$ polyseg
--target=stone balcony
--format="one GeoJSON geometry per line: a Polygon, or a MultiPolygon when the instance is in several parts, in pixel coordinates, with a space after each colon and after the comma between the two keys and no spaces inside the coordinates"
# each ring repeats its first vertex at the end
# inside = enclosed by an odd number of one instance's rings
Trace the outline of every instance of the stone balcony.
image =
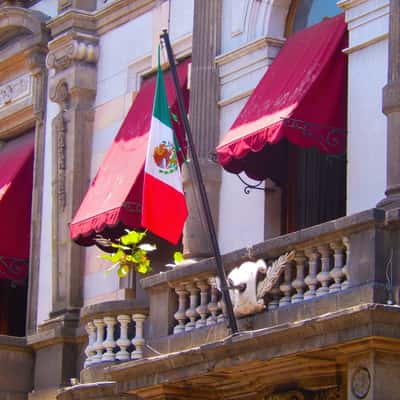
{"type": "MultiPolygon", "coordinates": [[[[281,323],[291,322],[369,302],[383,303],[398,302],[398,293],[396,288],[400,281],[394,270],[390,280],[387,275],[386,266],[390,258],[390,250],[396,247],[398,216],[395,212],[387,215],[383,210],[373,209],[354,215],[345,217],[275,238],[242,250],[227,254],[222,259],[227,272],[249,260],[263,259],[269,265],[280,256],[294,250],[294,260],[287,265],[277,283],[263,300],[265,307],[261,312],[256,314],[257,318],[245,318],[240,324],[252,324],[252,329],[277,325],[281,323]]],[[[171,345],[176,342],[178,347],[169,348],[170,352],[191,345],[185,340],[181,340],[182,335],[209,327],[225,320],[218,300],[215,285],[215,267],[213,258],[192,264],[179,266],[170,271],[151,276],[142,280],[142,287],[148,291],[150,299],[148,341],[158,343],[168,340],[171,345]]]]}
{"type": "Polygon", "coordinates": [[[95,374],[92,364],[80,374],[83,385],[100,378],[116,382],[117,390],[147,398],[146,386],[165,385],[181,390],[182,383],[205,391],[204,385],[215,385],[215,390],[226,390],[232,393],[240,393],[237,373],[246,374],[238,361],[254,366],[253,375],[268,383],[269,373],[265,367],[265,361],[274,368],[274,382],[290,378],[299,381],[308,390],[313,390],[318,375],[318,385],[325,381],[327,387],[335,387],[338,375],[350,373],[352,360],[367,351],[397,351],[394,345],[400,338],[396,325],[400,320],[399,297],[400,272],[393,267],[399,263],[400,215],[398,210],[386,212],[377,208],[274,238],[254,246],[223,255],[223,264],[228,273],[245,262],[261,259],[269,266],[281,256],[290,252],[294,255],[268,293],[258,301],[258,311],[238,318],[240,334],[232,337],[223,313],[224,306],[218,297],[214,259],[206,259],[195,263],[177,266],[173,269],[142,279],[141,284],[149,296],[148,318],[144,322],[144,341],[141,347],[143,358],[117,358],[121,348],[111,326],[110,334],[104,335],[103,327],[122,322],[121,315],[126,315],[129,322],[138,311],[132,308],[123,313],[119,311],[111,322],[105,313],[85,321],[100,330],[100,336],[93,335],[89,346],[97,342],[96,356],[111,363],[97,365],[95,374]],[[211,370],[221,368],[226,379],[221,381],[211,370]],[[105,360],[112,351],[114,360],[105,360]],[[177,379],[182,381],[175,387],[173,383],[177,379]],[[307,361],[300,373],[298,368],[307,361]],[[289,363],[292,369],[284,370],[289,363]]]}

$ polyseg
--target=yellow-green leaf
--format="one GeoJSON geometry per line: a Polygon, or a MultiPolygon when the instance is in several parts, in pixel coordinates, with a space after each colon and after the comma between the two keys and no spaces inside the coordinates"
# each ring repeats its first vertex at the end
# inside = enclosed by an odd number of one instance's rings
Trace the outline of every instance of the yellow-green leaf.
{"type": "Polygon", "coordinates": [[[182,263],[184,261],[184,257],[182,253],[178,251],[175,251],[173,257],[176,264],[182,263]]]}
{"type": "Polygon", "coordinates": [[[129,267],[126,265],[121,265],[118,270],[117,272],[119,277],[122,278],[126,276],[129,272],[129,267]]]}
{"type": "Polygon", "coordinates": [[[129,231],[126,235],[121,236],[121,243],[124,245],[130,245],[139,243],[142,240],[146,233],[144,232],[139,232],[132,230],[133,231],[129,231]]]}

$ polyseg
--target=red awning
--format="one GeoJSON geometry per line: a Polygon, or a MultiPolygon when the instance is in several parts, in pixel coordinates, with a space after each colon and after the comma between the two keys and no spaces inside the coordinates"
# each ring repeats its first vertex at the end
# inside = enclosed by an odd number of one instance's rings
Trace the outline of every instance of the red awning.
{"type": "Polygon", "coordinates": [[[0,149],[0,270],[0,279],[22,280],[26,275],[29,257],[30,235],[31,207],[33,174],[34,142],[34,133],[30,133],[7,142],[0,149]]]}
{"type": "MultiPolygon", "coordinates": [[[[142,86],[133,103],[118,133],[105,157],[97,174],[90,186],[77,212],[70,225],[70,233],[73,240],[82,245],[92,245],[94,235],[100,233],[107,237],[119,235],[125,227],[134,228],[140,227],[141,215],[143,172],[155,90],[155,77],[143,82],[142,86]]],[[[179,115],[176,93],[170,73],[165,73],[165,81],[168,100],[172,113],[179,115]]],[[[187,74],[188,60],[178,65],[178,74],[187,106],[189,95],[187,88],[187,74]]],[[[180,144],[184,143],[184,135],[182,125],[174,122],[174,128],[180,144]]]]}
{"type": "Polygon", "coordinates": [[[279,160],[281,146],[273,146],[285,138],[294,144],[304,147],[317,147],[320,151],[332,154],[339,154],[345,152],[346,142],[345,128],[346,118],[346,56],[342,51],[347,45],[347,36],[344,15],[340,14],[295,34],[289,38],[264,76],[257,86],[231,128],[217,148],[217,155],[220,163],[228,172],[238,173],[244,171],[251,177],[257,179],[264,179],[274,173],[270,170],[279,160]]]}

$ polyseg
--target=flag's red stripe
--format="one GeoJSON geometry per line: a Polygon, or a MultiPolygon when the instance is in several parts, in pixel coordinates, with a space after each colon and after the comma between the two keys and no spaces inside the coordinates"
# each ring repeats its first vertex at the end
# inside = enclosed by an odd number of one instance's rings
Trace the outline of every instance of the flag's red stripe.
{"type": "Polygon", "coordinates": [[[183,228],[184,223],[187,217],[188,213],[184,195],[170,186],[155,178],[149,174],[145,174],[144,183],[143,204],[146,205],[143,210],[142,219],[142,226],[146,227],[153,233],[174,244],[179,241],[183,228]]]}

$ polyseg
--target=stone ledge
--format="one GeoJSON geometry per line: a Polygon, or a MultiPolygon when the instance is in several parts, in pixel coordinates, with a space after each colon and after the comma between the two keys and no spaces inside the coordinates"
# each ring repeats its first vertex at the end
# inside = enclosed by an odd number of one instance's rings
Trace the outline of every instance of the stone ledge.
{"type": "Polygon", "coordinates": [[[57,395],[57,400],[78,400],[97,399],[95,400],[106,398],[117,398],[122,400],[127,399],[137,399],[137,396],[133,395],[123,394],[118,394],[116,382],[106,381],[104,382],[100,382],[84,384],[80,384],[65,388],[60,390],[57,395]]]}
{"type": "MultiPolygon", "coordinates": [[[[245,249],[242,249],[223,255],[222,259],[225,269],[229,270],[241,263],[250,259],[267,258],[274,258],[279,256],[284,252],[301,246],[305,247],[309,247],[326,240],[333,240],[370,227],[383,227],[385,220],[385,211],[380,209],[371,209],[359,213],[344,217],[274,238],[245,249]]],[[[159,285],[167,285],[168,283],[203,274],[215,273],[216,271],[214,258],[209,258],[193,264],[175,267],[173,270],[157,274],[141,280],[141,285],[145,290],[159,285]]]]}
{"type": "Polygon", "coordinates": [[[134,300],[117,300],[115,301],[110,301],[92,305],[86,306],[81,309],[80,316],[81,322],[83,323],[87,322],[96,318],[102,318],[106,316],[121,314],[127,314],[129,315],[138,313],[148,315],[148,305],[147,303],[134,300]]]}
{"type": "Polygon", "coordinates": [[[36,350],[46,347],[61,343],[71,343],[75,344],[83,342],[86,340],[86,334],[81,326],[79,326],[79,319],[76,312],[71,312],[64,315],[52,318],[46,321],[39,326],[36,333],[27,337],[27,343],[36,350]]]}
{"type": "Polygon", "coordinates": [[[28,345],[26,337],[19,337],[4,335],[0,335],[0,349],[8,349],[6,350],[12,349],[15,351],[23,351],[30,352],[32,351],[28,345]]]}
{"type": "MultiPolygon", "coordinates": [[[[317,297],[297,303],[245,317],[236,320],[240,330],[246,330],[250,329],[255,330],[272,328],[284,324],[293,324],[297,322],[319,317],[328,313],[334,313],[344,309],[362,304],[366,304],[372,301],[384,301],[386,292],[383,285],[371,284],[355,287],[335,293],[317,297]]],[[[150,339],[147,343],[161,354],[172,353],[183,351],[203,345],[212,342],[217,341],[229,335],[229,331],[226,323],[219,323],[215,325],[195,329],[189,332],[184,332],[163,337],[150,339]]]]}
{"type": "Polygon", "coordinates": [[[110,379],[118,381],[119,389],[125,392],[135,393],[146,387],[185,380],[186,382],[197,377],[215,374],[219,370],[232,371],[236,369],[242,370],[249,362],[254,368],[254,363],[265,369],[265,364],[289,358],[293,361],[298,355],[302,359],[306,358],[309,362],[313,359],[324,360],[334,366],[345,363],[355,354],[372,349],[400,353],[400,333],[397,328],[400,322],[400,307],[368,303],[312,318],[253,331],[246,331],[232,337],[227,334],[226,338],[186,350],[136,361],[132,361],[105,368],[105,373],[110,379]]]}

